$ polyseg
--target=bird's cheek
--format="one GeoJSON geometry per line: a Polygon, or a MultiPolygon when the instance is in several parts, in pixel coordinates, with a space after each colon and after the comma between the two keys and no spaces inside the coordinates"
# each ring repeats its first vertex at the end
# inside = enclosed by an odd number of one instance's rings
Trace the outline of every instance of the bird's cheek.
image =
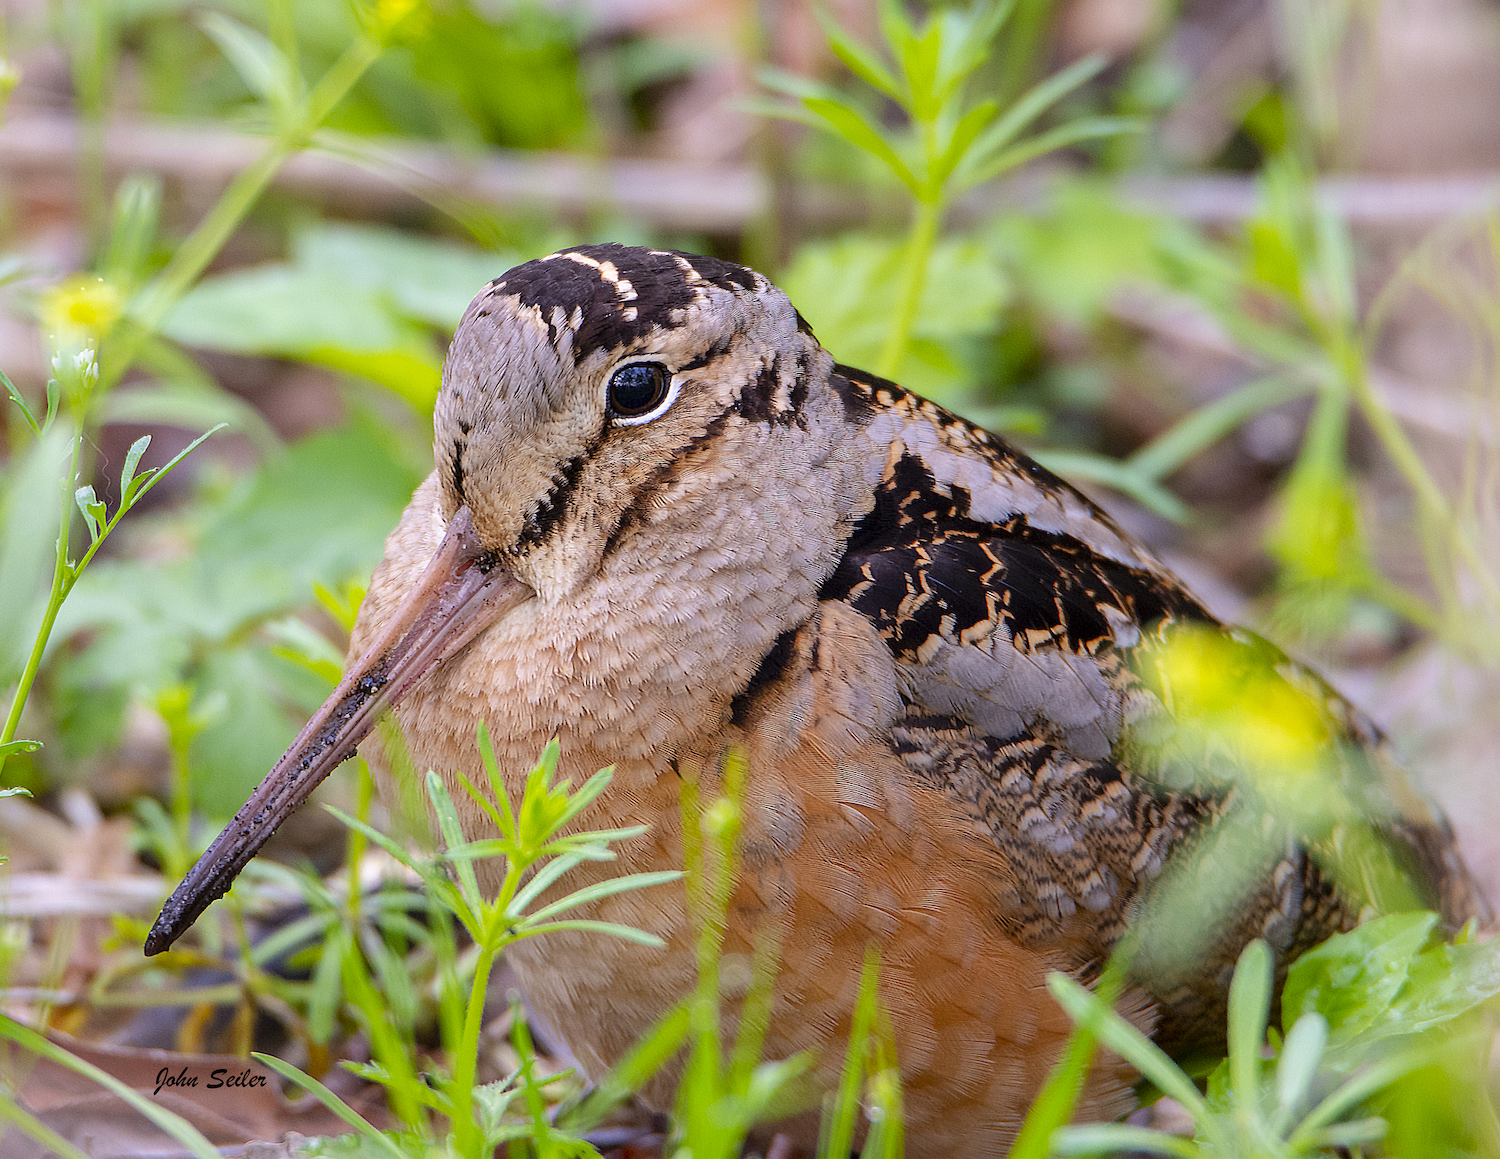
{"type": "Polygon", "coordinates": [[[556,533],[524,555],[506,560],[508,571],[533,590],[542,601],[551,603],[566,599],[597,573],[600,556],[598,550],[578,536],[570,535],[565,530],[556,533]]]}

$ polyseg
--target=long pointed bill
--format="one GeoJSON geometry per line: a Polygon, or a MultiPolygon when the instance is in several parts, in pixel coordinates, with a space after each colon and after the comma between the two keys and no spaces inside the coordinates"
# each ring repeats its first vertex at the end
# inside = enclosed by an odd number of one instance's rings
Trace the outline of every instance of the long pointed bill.
{"type": "Polygon", "coordinates": [[[239,873],[286,818],[340,764],[351,756],[380,716],[431,669],[460,650],[489,624],[534,594],[531,589],[498,566],[476,537],[468,507],[460,508],[418,584],[246,802],[169,898],[145,942],[145,953],[152,956],[169,948],[213,901],[225,895],[239,873]]]}

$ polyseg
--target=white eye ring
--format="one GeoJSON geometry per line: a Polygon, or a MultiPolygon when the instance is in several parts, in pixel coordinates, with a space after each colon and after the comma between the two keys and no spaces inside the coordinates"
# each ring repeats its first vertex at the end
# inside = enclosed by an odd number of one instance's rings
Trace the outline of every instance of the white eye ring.
{"type": "Polygon", "coordinates": [[[640,414],[628,415],[621,414],[610,407],[610,391],[614,378],[624,369],[630,366],[645,363],[660,363],[658,358],[646,356],[623,362],[614,367],[605,383],[605,404],[610,411],[612,423],[617,426],[633,426],[646,424],[658,418],[672,406],[680,392],[683,376],[675,373],[670,376],[667,390],[661,401],[649,411],[640,414]]]}

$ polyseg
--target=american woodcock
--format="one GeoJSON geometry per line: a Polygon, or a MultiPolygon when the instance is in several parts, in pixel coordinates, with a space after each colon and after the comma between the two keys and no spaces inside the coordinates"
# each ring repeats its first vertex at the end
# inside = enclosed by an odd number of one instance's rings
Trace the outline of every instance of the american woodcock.
{"type": "MultiPolygon", "coordinates": [[[[730,745],[748,754],[741,879],[730,910],[727,946],[745,950],[769,923],[783,947],[767,1055],[812,1049],[837,1073],[867,945],[879,947],[882,997],[894,1027],[913,1154],[979,1156],[1003,1151],[1071,1027],[1042,984],[1050,969],[1093,975],[1152,882],[1216,825],[1226,793],[1167,787],[1130,741],[1132,722],[1163,708],[1130,656],[1172,624],[1213,622],[1172,573],[1082,495],[997,438],[892,383],[833,362],[786,296],[755,271],[717,259],[613,244],[574,248],[513,268],[478,294],[453,338],[434,419],[436,464],[393,532],[356,623],[346,678],[164,908],[146,952],[164,950],[228,885],[279,822],[392,709],[416,768],[440,771],[463,808],[457,772],[482,781],[474,730],[486,721],[502,768],[521,774],[555,734],[574,782],[609,764],[617,773],[590,822],[649,824],[608,872],[681,866],[680,775],[691,766],[712,779],[730,745]]],[[[596,1077],[693,985],[694,939],[680,887],[662,886],[600,901],[592,915],[659,934],[664,950],[579,932],[522,943],[511,957],[531,1001],[596,1077]]],[[[1249,938],[1266,937],[1283,960],[1353,922],[1369,902],[1292,841],[1238,895],[1203,906],[1221,921],[1198,965],[1172,980],[1138,975],[1121,1009],[1174,1046],[1212,1035],[1229,965],[1249,938]]],[[[1456,921],[1474,904],[1444,826],[1388,771],[1372,775],[1388,812],[1377,828],[1424,898],[1456,921]]],[[[1128,1073],[1106,1062],[1091,1077],[1080,1113],[1110,1118],[1128,1106],[1128,1073]]],[[[1317,684],[1345,746],[1379,749],[1378,736],[1341,700],[1317,684]]],[[[489,835],[479,809],[463,815],[470,837],[489,835]]]]}

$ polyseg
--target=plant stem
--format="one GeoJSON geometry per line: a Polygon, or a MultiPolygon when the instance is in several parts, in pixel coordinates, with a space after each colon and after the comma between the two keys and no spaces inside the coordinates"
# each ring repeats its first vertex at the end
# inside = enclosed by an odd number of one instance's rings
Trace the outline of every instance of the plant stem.
{"type": "Polygon", "coordinates": [[[104,124],[107,87],[111,70],[114,29],[109,5],[100,0],[87,0],[72,12],[72,75],[77,94],[80,117],[80,142],[78,172],[81,200],[85,210],[89,252],[96,261],[103,250],[107,229],[107,203],[104,158],[104,124]]]}
{"type": "Polygon", "coordinates": [[[924,199],[917,203],[903,261],[900,296],[892,328],[887,337],[874,372],[889,379],[897,373],[912,331],[925,284],[928,266],[935,243],[942,212],[941,201],[924,199]]]}
{"type": "Polygon", "coordinates": [[[141,293],[132,312],[134,324],[110,364],[106,380],[113,383],[130,366],[147,337],[156,333],[176,303],[222,248],[288,157],[305,146],[316,129],[380,55],[383,47],[369,36],[360,36],[337,60],[310,93],[296,122],[277,136],[257,161],[237,175],[205,218],[179,248],[155,280],[141,293]]]}
{"type": "MultiPolygon", "coordinates": [[[[133,363],[144,343],[157,332],[174,305],[210,263],[251,208],[289,155],[305,146],[314,131],[383,51],[381,43],[367,35],[361,35],[336,61],[305,100],[298,122],[277,136],[258,161],[240,173],[154,281],[136,299],[131,326],[125,329],[118,344],[105,347],[111,354],[108,364],[100,366],[100,381],[92,397],[102,397],[133,363]]],[[[12,741],[60,608],[89,553],[77,567],[69,565],[67,554],[74,485],[77,477],[84,422],[80,420],[79,435],[75,435],[69,473],[65,479],[57,558],[47,608],[7,716],[0,744],[12,741]]],[[[4,767],[4,757],[0,755],[0,774],[4,767]]]]}
{"type": "MultiPolygon", "coordinates": [[[[347,918],[351,929],[357,929],[361,911],[362,894],[359,878],[359,867],[368,846],[368,840],[360,830],[350,827],[347,841],[345,862],[349,881],[346,903],[347,918]]],[[[361,758],[356,761],[358,772],[358,790],[356,816],[361,822],[367,822],[373,797],[373,778],[366,762],[361,758]]]]}
{"type": "MultiPolygon", "coordinates": [[[[479,1036],[481,1031],[489,977],[498,951],[495,939],[489,938],[480,950],[471,987],[462,1035],[454,1061],[454,1070],[450,1093],[450,1122],[456,1153],[466,1159],[481,1159],[484,1143],[483,1135],[475,1117],[473,1098],[479,1036]]],[[[504,922],[504,909],[496,909],[496,916],[504,922]]]]}
{"type": "MultiPolygon", "coordinates": [[[[38,672],[47,642],[59,611],[71,587],[68,557],[73,494],[81,437],[76,433],[72,438],[69,469],[63,480],[58,536],[52,581],[47,606],[25,667],[15,691],[4,727],[0,734],[0,746],[14,741],[21,715],[38,672]]],[[[0,772],[4,771],[5,756],[0,753],[0,772]]]]}
{"type": "Polygon", "coordinates": [[[1375,395],[1368,376],[1362,371],[1350,377],[1349,388],[1367,422],[1371,425],[1385,450],[1414,493],[1419,503],[1445,530],[1493,608],[1500,611],[1500,582],[1488,567],[1476,548],[1471,536],[1463,528],[1402,427],[1375,395]]]}

